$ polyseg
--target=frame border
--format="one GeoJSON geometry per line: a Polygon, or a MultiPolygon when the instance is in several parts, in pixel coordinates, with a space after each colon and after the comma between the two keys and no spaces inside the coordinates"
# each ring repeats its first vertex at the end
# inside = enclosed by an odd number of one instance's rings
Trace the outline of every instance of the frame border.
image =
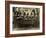
{"type": "Polygon", "coordinates": [[[45,3],[41,3],[33,2],[26,2],[14,1],[5,1],[5,37],[13,37],[24,36],[28,36],[41,35],[45,35],[45,3]],[[10,4],[16,4],[29,5],[36,5],[43,6],[43,14],[42,12],[43,16],[43,19],[42,22],[43,20],[42,24],[43,28],[42,29],[42,33],[31,33],[19,34],[10,34],[10,4]]]}

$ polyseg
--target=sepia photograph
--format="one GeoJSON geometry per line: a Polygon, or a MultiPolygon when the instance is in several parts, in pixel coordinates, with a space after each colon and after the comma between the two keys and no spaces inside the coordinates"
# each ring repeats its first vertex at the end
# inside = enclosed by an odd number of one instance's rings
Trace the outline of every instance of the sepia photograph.
{"type": "Polygon", "coordinates": [[[35,29],[39,29],[40,24],[39,26],[40,23],[38,22],[40,22],[39,19],[40,8],[32,8],[20,7],[13,7],[12,10],[13,8],[12,12],[13,10],[13,30],[24,30],[35,29]]]}

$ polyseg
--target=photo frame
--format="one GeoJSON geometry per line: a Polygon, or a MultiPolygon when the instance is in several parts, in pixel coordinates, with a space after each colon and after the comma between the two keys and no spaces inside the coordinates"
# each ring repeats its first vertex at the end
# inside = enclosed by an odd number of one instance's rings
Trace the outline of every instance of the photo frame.
{"type": "Polygon", "coordinates": [[[45,33],[45,7],[44,3],[40,3],[32,2],[27,2],[13,1],[5,1],[5,36],[8,37],[12,37],[25,36],[29,36],[40,35],[44,35],[45,33]]]}

